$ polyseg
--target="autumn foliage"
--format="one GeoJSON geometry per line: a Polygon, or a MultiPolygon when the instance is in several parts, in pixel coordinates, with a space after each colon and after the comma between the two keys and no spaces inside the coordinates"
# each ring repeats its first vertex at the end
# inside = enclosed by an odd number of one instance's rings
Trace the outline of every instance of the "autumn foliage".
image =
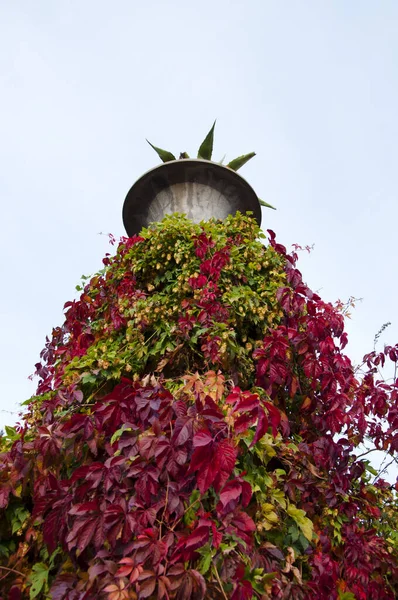
{"type": "Polygon", "coordinates": [[[80,299],[65,303],[65,324],[54,329],[35,368],[39,379],[37,396],[27,402],[27,414],[15,428],[8,427],[0,442],[0,588],[1,599],[51,598],[55,600],[200,599],[386,600],[398,597],[397,501],[394,487],[375,475],[360,447],[365,440],[393,456],[398,450],[398,385],[384,382],[377,372],[385,361],[398,362],[398,345],[366,355],[362,371],[355,370],[343,350],[347,342],[343,311],[310,291],[296,267],[297,254],[288,255],[271,230],[266,245],[254,220],[239,214],[224,221],[196,225],[181,216],[172,216],[131,238],[121,240],[115,256],[106,256],[103,271],[82,283],[80,299]]]}

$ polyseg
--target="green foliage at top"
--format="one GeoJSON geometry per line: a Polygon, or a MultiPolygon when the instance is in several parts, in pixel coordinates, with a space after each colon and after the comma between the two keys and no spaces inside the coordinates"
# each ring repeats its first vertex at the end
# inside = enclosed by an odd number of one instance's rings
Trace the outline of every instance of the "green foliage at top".
{"type": "MultiPolygon", "coordinates": [[[[196,226],[182,215],[173,215],[165,218],[162,223],[140,233],[145,242],[128,248],[121,244],[115,257],[108,262],[106,276],[106,289],[113,289],[130,270],[142,291],[139,296],[126,296],[117,300],[119,318],[127,324],[121,328],[109,327],[109,311],[116,299],[113,295],[102,302],[101,311],[91,326],[91,332],[98,341],[90,345],[85,356],[74,356],[65,368],[64,377],[68,384],[79,381],[83,373],[97,369],[95,379],[112,377],[117,380],[125,371],[140,375],[144,372],[161,370],[159,364],[168,365],[167,372],[193,371],[208,368],[212,362],[201,353],[204,338],[223,340],[219,349],[221,364],[239,381],[254,381],[254,366],[250,357],[255,340],[261,340],[267,328],[278,320],[282,313],[276,310],[276,292],[285,280],[283,261],[271,246],[265,247],[258,238],[264,237],[250,218],[239,215],[235,217],[229,216],[223,225],[212,220],[196,226]],[[219,259],[224,261],[225,248],[228,244],[228,263],[217,281],[217,294],[222,304],[230,307],[228,324],[222,316],[208,320],[200,317],[204,309],[195,303],[203,294],[202,286],[195,287],[200,280],[202,260],[195,252],[196,239],[212,239],[213,265],[219,259]],[[188,335],[181,336],[179,319],[186,312],[193,323],[188,335]],[[195,306],[183,308],[191,292],[195,306]],[[237,238],[242,241],[238,244],[228,241],[237,238]]],[[[86,295],[95,299],[98,293],[92,284],[86,295]]]]}
{"type": "MultiPolygon", "coordinates": [[[[198,150],[198,158],[208,160],[212,160],[214,137],[214,132],[216,121],[214,121],[213,125],[198,150]]],[[[246,164],[249,160],[255,156],[256,152],[252,152],[240,156],[230,161],[226,166],[232,170],[236,171],[246,164]]],[[[155,146],[147,140],[150,145],[156,152],[162,161],[165,162],[176,160],[175,156],[170,152],[155,146]]],[[[261,199],[258,199],[261,205],[275,210],[275,207],[261,199]]],[[[180,159],[184,159],[189,158],[189,155],[185,152],[180,152],[180,159]]],[[[222,164],[223,160],[219,162],[222,164]]]]}
{"type": "Polygon", "coordinates": [[[206,137],[202,143],[198,151],[198,158],[206,159],[207,160],[211,160],[213,151],[214,134],[214,130],[216,122],[215,120],[212,126],[206,137]]]}

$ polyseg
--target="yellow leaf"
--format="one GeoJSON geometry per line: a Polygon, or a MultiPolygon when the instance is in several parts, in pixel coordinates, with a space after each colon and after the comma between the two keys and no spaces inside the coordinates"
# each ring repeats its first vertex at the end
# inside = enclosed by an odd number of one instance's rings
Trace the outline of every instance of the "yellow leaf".
{"type": "Polygon", "coordinates": [[[273,499],[284,509],[286,509],[287,505],[287,501],[285,495],[282,490],[276,489],[270,490],[273,499]]]}
{"type": "Polygon", "coordinates": [[[277,514],[274,510],[274,506],[269,503],[265,503],[261,505],[262,513],[265,521],[262,521],[263,527],[268,530],[272,528],[280,520],[277,514]]]}
{"type": "Polygon", "coordinates": [[[313,536],[313,524],[311,520],[307,517],[305,511],[299,509],[293,505],[289,505],[287,509],[287,514],[291,516],[301,530],[304,535],[310,542],[313,536]]]}

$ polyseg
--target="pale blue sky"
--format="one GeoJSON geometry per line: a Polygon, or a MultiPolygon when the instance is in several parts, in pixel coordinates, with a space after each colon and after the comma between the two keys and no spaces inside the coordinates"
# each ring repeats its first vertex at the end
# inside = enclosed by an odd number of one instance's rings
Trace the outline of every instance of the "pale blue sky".
{"type": "MultiPolygon", "coordinates": [[[[144,139],[175,151],[194,151],[217,116],[215,155],[231,157],[253,150],[259,155],[241,171],[262,198],[277,206],[278,212],[264,210],[263,227],[275,229],[280,243],[316,244],[311,256],[303,256],[299,265],[309,285],[327,300],[363,297],[348,325],[350,340],[348,352],[355,361],[372,348],[374,334],[386,320],[393,323],[382,339],[390,343],[398,342],[396,244],[398,179],[397,160],[398,118],[398,3],[394,1],[327,1],[205,0],[195,3],[177,0],[118,1],[86,0],[19,0],[0,3],[0,194],[2,205],[0,318],[1,322],[1,410],[11,411],[35,390],[28,379],[47,335],[61,320],[63,303],[74,296],[79,277],[101,268],[102,255],[109,250],[104,231],[122,235],[121,207],[130,185],[158,160],[144,139]]],[[[0,426],[15,421],[15,415],[0,411],[0,426]]]]}

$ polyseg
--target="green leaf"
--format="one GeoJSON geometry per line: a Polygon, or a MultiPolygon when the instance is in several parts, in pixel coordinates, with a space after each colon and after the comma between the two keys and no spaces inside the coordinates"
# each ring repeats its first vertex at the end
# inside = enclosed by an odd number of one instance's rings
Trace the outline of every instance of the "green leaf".
{"type": "Polygon", "coordinates": [[[191,335],[190,340],[190,344],[196,344],[197,341],[199,337],[209,329],[206,327],[204,328],[200,328],[195,331],[194,329],[194,333],[191,335]]]}
{"type": "Polygon", "coordinates": [[[15,509],[13,513],[11,521],[12,525],[12,534],[16,533],[30,516],[30,512],[25,508],[21,506],[15,509]]]}
{"type": "Polygon", "coordinates": [[[175,156],[172,153],[162,149],[155,146],[148,140],[146,140],[151,147],[155,150],[160,158],[163,162],[167,162],[171,161],[176,160],[175,156]]]}
{"type": "Polygon", "coordinates": [[[6,435],[9,439],[13,441],[19,439],[20,435],[16,430],[14,427],[12,427],[5,425],[5,429],[6,435]]]}
{"type": "Polygon", "coordinates": [[[339,598],[339,600],[356,600],[356,596],[351,592],[343,592],[340,590],[338,590],[339,598]]]}
{"type": "Polygon", "coordinates": [[[214,121],[213,125],[200,147],[198,153],[198,158],[206,159],[207,160],[211,160],[213,150],[214,130],[216,122],[214,121]]]}
{"type": "Polygon", "coordinates": [[[95,383],[97,380],[96,376],[95,376],[90,373],[84,373],[82,377],[82,383],[84,384],[95,383]]]}
{"type": "Polygon", "coordinates": [[[194,489],[191,494],[190,498],[189,499],[189,505],[196,503],[200,498],[201,496],[200,492],[198,489],[194,489]]]}
{"type": "Polygon", "coordinates": [[[30,600],[32,600],[37,597],[42,590],[46,585],[48,581],[49,570],[46,564],[42,563],[36,563],[33,567],[29,578],[31,583],[30,592],[30,600]]]}
{"type": "Polygon", "coordinates": [[[375,469],[368,463],[367,465],[366,463],[366,470],[372,474],[372,475],[377,476],[379,475],[378,471],[375,469]]]}
{"type": "Polygon", "coordinates": [[[54,562],[57,556],[61,554],[62,554],[62,548],[58,546],[49,558],[49,569],[50,571],[53,567],[54,569],[54,562]]]}
{"type": "Polygon", "coordinates": [[[10,554],[10,549],[5,545],[0,543],[0,557],[3,556],[6,558],[8,558],[10,554]]]}
{"type": "Polygon", "coordinates": [[[299,539],[300,533],[300,532],[296,524],[295,523],[289,527],[288,530],[288,534],[289,534],[291,538],[291,542],[289,540],[289,543],[294,543],[295,542],[299,539]]]}
{"type": "Polygon", "coordinates": [[[276,208],[268,203],[259,198],[258,198],[260,205],[266,207],[270,208],[274,210],[276,210],[276,208]]]}
{"type": "Polygon", "coordinates": [[[313,536],[313,523],[309,518],[305,516],[306,514],[304,510],[299,509],[293,505],[289,505],[287,509],[287,514],[289,514],[296,523],[301,530],[304,536],[309,540],[311,540],[313,536]]]}
{"type": "Polygon", "coordinates": [[[123,425],[120,429],[116,430],[112,436],[110,442],[111,445],[113,445],[115,441],[117,441],[125,431],[127,432],[131,432],[133,428],[129,427],[125,427],[125,425],[123,425]]]}
{"type": "Polygon", "coordinates": [[[206,544],[204,547],[197,549],[197,552],[202,555],[202,557],[199,562],[198,567],[199,572],[204,575],[209,569],[212,562],[212,558],[215,552],[211,550],[210,544],[206,544]]]}
{"type": "Polygon", "coordinates": [[[286,509],[287,503],[287,501],[285,495],[283,491],[279,489],[271,489],[270,493],[272,497],[275,501],[277,503],[284,509],[286,509]]]}
{"type": "Polygon", "coordinates": [[[193,490],[193,491],[189,499],[189,504],[184,514],[184,524],[189,525],[195,521],[197,517],[197,513],[199,506],[199,500],[201,496],[199,490],[193,490]]]}
{"type": "Polygon", "coordinates": [[[245,155],[240,156],[236,158],[229,163],[228,162],[227,167],[235,171],[239,169],[245,164],[252,158],[257,154],[254,152],[252,152],[245,155]]]}

